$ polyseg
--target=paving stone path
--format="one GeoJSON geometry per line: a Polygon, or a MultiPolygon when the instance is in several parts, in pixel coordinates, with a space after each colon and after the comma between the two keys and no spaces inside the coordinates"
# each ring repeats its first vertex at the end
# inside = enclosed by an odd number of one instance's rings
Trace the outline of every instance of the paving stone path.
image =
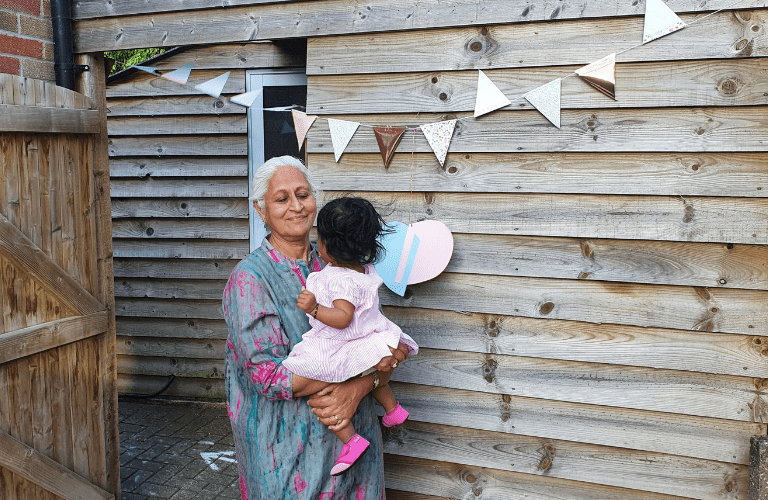
{"type": "Polygon", "coordinates": [[[174,500],[240,500],[238,476],[230,424],[224,404],[127,399],[121,399],[118,406],[120,435],[122,496],[123,500],[141,500],[155,498],[174,500]]]}

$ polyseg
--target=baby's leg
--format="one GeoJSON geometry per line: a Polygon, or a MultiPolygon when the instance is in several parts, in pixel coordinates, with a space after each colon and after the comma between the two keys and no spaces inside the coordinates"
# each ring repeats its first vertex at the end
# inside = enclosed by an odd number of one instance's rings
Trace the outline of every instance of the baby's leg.
{"type": "Polygon", "coordinates": [[[346,443],[356,434],[355,430],[353,426],[350,422],[347,426],[337,431],[332,431],[336,436],[340,440],[344,443],[346,443]]]}
{"type": "Polygon", "coordinates": [[[383,423],[386,427],[390,427],[401,424],[408,418],[409,414],[407,411],[400,406],[395,397],[388,384],[376,388],[372,393],[373,397],[384,407],[386,414],[382,419],[383,423]]]}

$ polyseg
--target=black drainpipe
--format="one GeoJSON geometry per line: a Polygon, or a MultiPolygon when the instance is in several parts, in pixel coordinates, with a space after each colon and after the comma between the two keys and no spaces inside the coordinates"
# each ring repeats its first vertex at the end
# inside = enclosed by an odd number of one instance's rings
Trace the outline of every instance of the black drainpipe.
{"type": "Polygon", "coordinates": [[[70,0],[51,0],[51,9],[53,33],[54,51],[54,66],[56,81],[57,85],[71,90],[75,90],[75,81],[76,69],[74,63],[71,6],[70,0]]]}

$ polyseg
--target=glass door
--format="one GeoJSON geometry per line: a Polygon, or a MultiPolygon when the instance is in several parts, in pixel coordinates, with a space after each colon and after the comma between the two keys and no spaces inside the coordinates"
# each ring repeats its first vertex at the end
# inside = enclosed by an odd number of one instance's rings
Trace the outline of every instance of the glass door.
{"type": "MultiPolygon", "coordinates": [[[[263,70],[247,72],[246,88],[247,92],[263,90],[248,110],[249,162],[249,197],[251,193],[253,172],[266,161],[274,157],[285,155],[299,157],[299,150],[290,109],[294,108],[304,111],[307,93],[307,77],[303,70],[263,70]]],[[[266,233],[262,220],[251,204],[250,209],[250,246],[251,252],[260,245],[266,233]]]]}

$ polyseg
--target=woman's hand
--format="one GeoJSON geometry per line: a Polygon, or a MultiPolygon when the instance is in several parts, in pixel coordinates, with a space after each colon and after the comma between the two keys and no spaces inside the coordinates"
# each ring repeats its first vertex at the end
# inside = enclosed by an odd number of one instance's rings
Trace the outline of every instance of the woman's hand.
{"type": "Polygon", "coordinates": [[[316,306],[317,302],[314,294],[303,287],[301,293],[297,300],[297,307],[306,313],[311,314],[316,306]]]}
{"type": "Polygon", "coordinates": [[[321,423],[327,426],[332,431],[337,431],[349,424],[361,400],[370,390],[372,386],[371,376],[367,377],[354,378],[338,384],[331,384],[324,389],[309,397],[308,404],[313,407],[313,412],[321,423]]]}
{"type": "Polygon", "coordinates": [[[387,372],[397,367],[400,362],[407,359],[409,351],[407,345],[400,342],[397,349],[390,347],[391,354],[393,355],[382,358],[375,367],[377,371],[387,372]]]}

